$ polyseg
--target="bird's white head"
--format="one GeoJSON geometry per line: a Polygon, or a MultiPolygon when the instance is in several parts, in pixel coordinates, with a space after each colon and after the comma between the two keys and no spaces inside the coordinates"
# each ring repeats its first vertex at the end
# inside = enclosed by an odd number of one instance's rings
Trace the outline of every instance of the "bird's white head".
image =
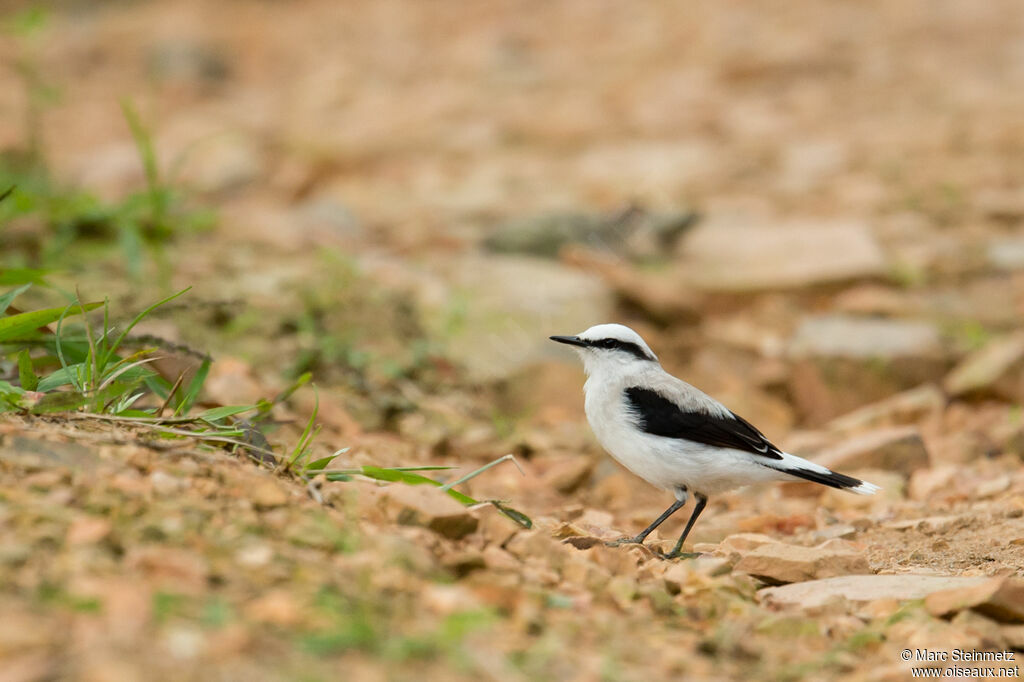
{"type": "Polygon", "coordinates": [[[584,363],[584,369],[589,376],[601,370],[621,369],[637,363],[657,363],[658,359],[640,335],[628,327],[618,324],[599,324],[575,336],[551,336],[550,340],[574,346],[584,363]]]}

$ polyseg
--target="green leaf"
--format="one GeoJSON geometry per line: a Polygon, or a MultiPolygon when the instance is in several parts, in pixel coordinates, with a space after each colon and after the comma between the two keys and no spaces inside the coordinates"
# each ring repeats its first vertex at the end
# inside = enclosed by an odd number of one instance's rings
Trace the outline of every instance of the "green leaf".
{"type": "Polygon", "coordinates": [[[301,460],[308,457],[308,446],[320,431],[319,425],[314,428],[319,409],[319,397],[314,385],[314,389],[316,401],[313,410],[301,435],[299,440],[293,449],[292,454],[288,460],[287,467],[300,463],[301,460]]]}
{"type": "MultiPolygon", "coordinates": [[[[350,481],[352,474],[360,474],[378,480],[390,482],[398,482],[410,485],[430,485],[444,489],[443,483],[409,471],[413,469],[425,470],[430,469],[446,469],[452,467],[405,467],[385,468],[370,466],[364,466],[353,469],[337,471],[326,475],[328,481],[350,481]]],[[[525,514],[496,500],[487,500],[483,502],[491,504],[505,516],[522,527],[529,529],[533,526],[532,520],[525,514]]],[[[467,506],[481,504],[478,500],[452,489],[446,489],[445,492],[454,499],[467,506]]]]}
{"type": "MultiPolygon", "coordinates": [[[[22,313],[15,315],[0,318],[0,342],[17,339],[41,327],[56,321],[65,315],[66,308],[52,308],[22,313]]],[[[102,305],[102,302],[87,303],[82,307],[87,311],[92,310],[102,305]]],[[[67,312],[67,315],[80,315],[81,310],[72,310],[67,312]]]]}
{"type": "MultiPolygon", "coordinates": [[[[57,328],[55,336],[55,345],[56,353],[62,368],[67,375],[69,381],[73,384],[75,389],[80,392],[84,389],[80,380],[78,372],[74,372],[69,371],[68,364],[64,354],[62,341],[63,337],[63,322],[66,316],[73,306],[69,304],[62,312],[57,322],[57,328]]],[[[88,359],[90,350],[88,350],[83,358],[88,359]]]]}
{"type": "MultiPolygon", "coordinates": [[[[449,470],[459,468],[455,466],[445,465],[425,465],[427,466],[405,467],[392,467],[390,468],[396,471],[424,471],[449,470]]],[[[348,451],[348,448],[344,449],[348,451]]]]}
{"type": "Polygon", "coordinates": [[[200,419],[207,421],[217,421],[224,418],[257,409],[258,405],[235,405],[233,406],[225,406],[209,409],[195,416],[200,419]]]}
{"type": "Polygon", "coordinates": [[[308,464],[305,468],[306,471],[319,471],[327,467],[338,455],[330,455],[314,461],[308,464]]]}
{"type": "Polygon", "coordinates": [[[128,409],[117,413],[117,416],[121,417],[140,418],[152,418],[153,416],[152,412],[144,410],[132,409],[128,409]]]}
{"type": "Polygon", "coordinates": [[[529,530],[533,525],[532,520],[526,515],[519,511],[507,506],[500,502],[495,500],[488,501],[504,515],[523,527],[529,530]]]}
{"type": "Polygon", "coordinates": [[[204,383],[209,372],[212,361],[210,357],[206,357],[201,364],[192,378],[174,414],[179,415],[187,414],[197,399],[204,383]]]}
{"type": "Polygon", "coordinates": [[[47,392],[66,385],[74,384],[81,370],[84,366],[84,362],[59,368],[39,381],[36,390],[43,392],[47,392]]]}
{"type": "Polygon", "coordinates": [[[30,283],[42,286],[49,286],[43,277],[49,270],[26,268],[7,268],[0,272],[0,285],[4,286],[30,283]]]}
{"type": "MultiPolygon", "coordinates": [[[[104,356],[98,364],[104,367],[128,334],[137,324],[156,308],[182,295],[192,288],[188,287],[149,306],[137,315],[121,333],[113,343],[108,347],[104,356]]],[[[97,306],[102,304],[95,304],[97,306]]]]}
{"type": "Polygon", "coordinates": [[[288,399],[292,394],[311,380],[312,376],[311,372],[306,372],[296,379],[291,386],[286,389],[269,401],[264,400],[260,401],[261,416],[266,416],[273,407],[273,406],[281,403],[288,399]]]}
{"type": "Polygon", "coordinates": [[[33,364],[28,349],[22,349],[18,354],[17,358],[20,384],[27,391],[35,391],[39,381],[34,372],[33,364]]]}
{"type": "MultiPolygon", "coordinates": [[[[420,485],[425,484],[437,487],[442,487],[442,483],[416,473],[390,468],[384,468],[369,466],[362,466],[361,471],[362,475],[378,480],[403,483],[409,485],[420,485]]],[[[477,500],[457,491],[449,489],[444,492],[464,505],[479,504],[477,500]]]]}
{"type": "Polygon", "coordinates": [[[156,395],[161,399],[166,399],[169,393],[171,386],[170,382],[158,375],[153,375],[144,380],[145,385],[156,395]]]}
{"type": "Polygon", "coordinates": [[[19,397],[25,393],[25,391],[22,387],[14,386],[6,381],[0,380],[0,396],[19,397]]]}
{"type": "Polygon", "coordinates": [[[0,315],[3,315],[16,297],[23,293],[31,287],[31,282],[16,289],[10,291],[0,296],[0,315]]]}
{"type": "Polygon", "coordinates": [[[157,194],[161,186],[155,151],[152,142],[152,137],[143,124],[131,101],[127,99],[122,99],[121,104],[123,114],[128,124],[143,164],[151,202],[153,202],[153,214],[150,218],[159,219],[162,213],[159,199],[157,194]]]}

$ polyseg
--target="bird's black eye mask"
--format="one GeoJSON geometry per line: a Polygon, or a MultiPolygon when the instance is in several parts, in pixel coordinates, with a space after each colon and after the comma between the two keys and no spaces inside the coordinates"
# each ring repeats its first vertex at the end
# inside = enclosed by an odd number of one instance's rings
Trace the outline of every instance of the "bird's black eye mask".
{"type": "Polygon", "coordinates": [[[570,337],[566,336],[552,336],[551,339],[558,342],[582,347],[597,348],[609,350],[618,350],[626,353],[638,359],[650,361],[654,361],[656,359],[646,352],[638,345],[634,343],[613,338],[608,338],[589,340],[574,336],[570,337]]]}
{"type": "Polygon", "coordinates": [[[655,359],[649,355],[637,344],[612,338],[607,338],[593,341],[590,345],[594,347],[611,350],[616,350],[624,352],[637,358],[643,360],[653,361],[655,359]]]}

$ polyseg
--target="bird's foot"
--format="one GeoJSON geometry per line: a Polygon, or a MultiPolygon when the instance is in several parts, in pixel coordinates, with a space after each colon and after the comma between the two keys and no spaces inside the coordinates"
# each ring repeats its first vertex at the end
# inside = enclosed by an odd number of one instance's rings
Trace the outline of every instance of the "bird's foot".
{"type": "Polygon", "coordinates": [[[658,556],[663,560],[686,559],[694,559],[703,555],[699,552],[683,552],[679,550],[674,550],[674,551],[667,553],[658,552],[658,556]]]}
{"type": "Polygon", "coordinates": [[[606,541],[604,544],[609,547],[618,547],[623,545],[636,544],[643,544],[644,538],[638,536],[636,537],[625,537],[612,541],[606,541]]]}

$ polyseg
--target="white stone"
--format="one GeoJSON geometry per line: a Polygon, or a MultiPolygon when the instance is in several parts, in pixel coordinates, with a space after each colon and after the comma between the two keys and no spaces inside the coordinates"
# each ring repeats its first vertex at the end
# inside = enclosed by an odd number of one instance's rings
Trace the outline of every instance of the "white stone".
{"type": "Polygon", "coordinates": [[[953,588],[967,587],[985,582],[989,578],[982,576],[972,577],[900,574],[896,575],[849,575],[796,583],[760,590],[756,596],[762,604],[778,607],[797,607],[807,609],[820,608],[832,599],[841,598],[851,602],[862,603],[884,599],[894,599],[902,601],[923,599],[930,594],[953,588]]]}

